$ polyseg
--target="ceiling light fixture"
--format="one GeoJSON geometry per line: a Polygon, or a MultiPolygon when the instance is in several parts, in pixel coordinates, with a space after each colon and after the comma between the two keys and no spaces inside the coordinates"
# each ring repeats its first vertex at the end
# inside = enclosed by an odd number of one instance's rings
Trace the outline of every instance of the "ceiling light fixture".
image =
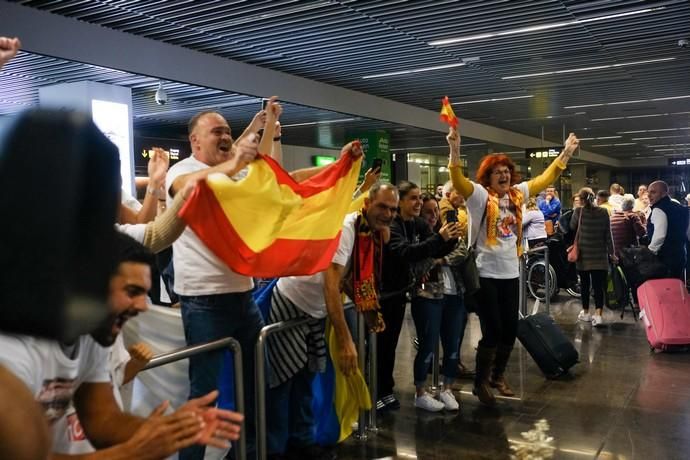
{"type": "Polygon", "coordinates": [[[606,136],[587,138],[579,138],[580,141],[585,140],[598,140],[613,139],[622,138],[622,136],[617,135],[615,136],[606,136]]]}
{"type": "Polygon", "coordinates": [[[359,120],[359,118],[345,118],[341,119],[337,119],[321,121],[290,124],[282,125],[282,127],[290,127],[307,126],[323,124],[328,124],[344,122],[355,121],[359,120]]]}
{"type": "Polygon", "coordinates": [[[460,63],[449,64],[427,67],[405,70],[376,74],[363,76],[362,79],[367,79],[380,78],[394,76],[411,74],[445,69],[459,67],[467,65],[464,61],[460,63]]]}
{"type": "Polygon", "coordinates": [[[686,130],[690,130],[690,127],[683,127],[679,128],[670,128],[654,129],[644,130],[628,131],[620,132],[617,134],[634,134],[652,132],[666,132],[671,131],[686,130]]]}
{"type": "Polygon", "coordinates": [[[668,58],[663,58],[639,61],[615,64],[586,67],[553,71],[535,73],[529,74],[510,76],[503,77],[500,79],[505,80],[525,78],[573,73],[600,70],[622,67],[646,64],[675,60],[675,57],[670,57],[668,58]]]}
{"type": "Polygon", "coordinates": [[[619,105],[637,103],[652,102],[663,101],[679,99],[690,98],[690,95],[685,95],[681,96],[674,96],[670,97],[656,98],[640,100],[621,101],[606,103],[601,103],[581,105],[571,106],[566,106],[563,108],[568,109],[582,108],[615,105],[619,105]]]}
{"type": "MultiPolygon", "coordinates": [[[[449,145],[439,145],[437,146],[422,146],[416,147],[398,148],[394,148],[388,150],[392,151],[410,151],[428,149],[447,148],[449,145]]],[[[463,143],[462,145],[463,147],[474,146],[480,146],[487,145],[484,143],[469,143],[467,144],[463,143]]]]}
{"type": "Polygon", "coordinates": [[[521,28],[498,32],[486,33],[462,37],[451,38],[432,41],[428,43],[431,46],[441,46],[454,44],[464,42],[473,41],[491,38],[536,32],[592,22],[619,18],[661,10],[666,7],[657,7],[655,8],[648,8],[620,13],[583,19],[579,19],[563,22],[540,25],[521,28]]]}
{"type": "Polygon", "coordinates": [[[497,102],[509,100],[521,99],[530,98],[534,97],[534,95],[524,95],[526,96],[503,97],[499,98],[494,98],[477,100],[458,102],[454,102],[450,104],[452,105],[472,104],[474,103],[497,102]]]}

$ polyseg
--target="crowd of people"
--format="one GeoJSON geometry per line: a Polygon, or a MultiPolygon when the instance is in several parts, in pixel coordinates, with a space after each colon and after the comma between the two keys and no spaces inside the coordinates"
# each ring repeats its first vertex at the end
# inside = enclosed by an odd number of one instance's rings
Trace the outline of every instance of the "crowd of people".
{"type": "MultiPolygon", "coordinates": [[[[268,342],[267,439],[271,458],[335,458],[333,451],[317,446],[313,434],[312,379],[325,369],[329,349],[341,374],[349,377],[358,371],[358,356],[353,337],[353,316],[365,310],[369,329],[377,333],[378,411],[399,409],[394,373],[397,347],[409,302],[418,342],[410,383],[415,391],[414,406],[427,411],[458,411],[461,405],[452,388],[457,378],[473,375],[473,392],[482,404],[496,405],[496,394],[514,396],[505,373],[515,344],[518,322],[519,258],[526,248],[545,243],[555,232],[575,232],[581,251],[576,263],[582,289],[580,320],[602,325],[603,290],[610,261],[616,263],[625,247],[644,243],[668,268],[670,276],[683,276],[688,229],[688,210],[669,198],[667,185],[660,180],[639,188],[637,199],[614,183],[608,191],[579,190],[567,222],[554,184],[580,143],[571,133],[562,152],[541,175],[523,182],[512,159],[497,153],[482,158],[473,182],[460,165],[461,136],[453,127],[448,134],[450,180],[431,194],[423,193],[420,185],[404,180],[395,185],[378,182],[380,171],[370,169],[352,197],[354,210],[345,216],[335,254],[326,270],[312,275],[281,277],[272,288],[270,312],[265,319],[254,300],[255,279],[232,271],[178,215],[197,187],[212,173],[243,181],[260,151],[282,161],[280,117],[283,109],[274,96],[236,139],[226,119],[215,110],[194,114],[187,128],[192,155],[169,168],[167,153],[157,148],[149,161],[149,184],[142,204],[129,202],[123,194],[119,208],[112,210],[114,268],[108,280],[107,315],[85,334],[71,339],[0,333],[1,406],[24,404],[23,430],[35,431],[35,443],[23,443],[12,425],[2,422],[0,458],[164,458],[178,451],[181,459],[203,459],[207,445],[226,449],[245,430],[248,458],[255,456],[256,390],[254,349],[261,329],[267,323],[302,318],[303,326],[275,334],[268,342]],[[136,377],[154,355],[144,342],[125,347],[120,334],[128,319],[146,312],[154,272],[173,272],[171,292],[178,296],[186,344],[193,345],[225,337],[238,339],[243,352],[244,415],[215,407],[223,359],[222,352],[203,353],[189,358],[189,402],[174,410],[164,403],[144,419],[124,412],[118,399],[119,387],[136,377]],[[474,372],[460,361],[460,352],[470,310],[477,313],[483,334],[476,351],[474,372]],[[437,342],[443,350],[441,391],[435,396],[425,389],[437,342]],[[158,267],[154,255],[172,247],[171,267],[158,267]],[[589,313],[590,286],[594,291],[595,315],[589,313]],[[334,335],[328,339],[327,322],[334,335]]],[[[15,55],[20,45],[17,39],[0,38],[0,67],[15,55]]],[[[313,167],[289,173],[297,183],[311,179],[326,167],[313,167]]],[[[359,159],[364,153],[356,140],[342,147],[341,155],[359,159]]]]}

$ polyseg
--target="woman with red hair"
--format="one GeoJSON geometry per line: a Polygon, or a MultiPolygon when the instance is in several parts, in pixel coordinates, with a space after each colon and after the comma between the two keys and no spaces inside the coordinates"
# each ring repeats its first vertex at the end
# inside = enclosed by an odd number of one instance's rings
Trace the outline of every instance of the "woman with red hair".
{"type": "Polygon", "coordinates": [[[476,356],[476,374],[473,392],[483,404],[494,405],[496,400],[490,387],[496,388],[502,396],[515,396],[503,376],[516,339],[518,320],[519,290],[519,267],[518,258],[522,251],[522,207],[528,198],[537,194],[557,179],[580,142],[572,132],[566,142],[564,150],[542,174],[529,181],[521,182],[513,161],[504,154],[492,154],[483,158],[477,172],[477,183],[470,181],[463,175],[460,165],[460,135],[452,127],[447,137],[450,148],[449,170],[453,186],[465,199],[470,221],[470,243],[476,244],[477,260],[481,288],[478,294],[478,312],[482,333],[476,356]]]}

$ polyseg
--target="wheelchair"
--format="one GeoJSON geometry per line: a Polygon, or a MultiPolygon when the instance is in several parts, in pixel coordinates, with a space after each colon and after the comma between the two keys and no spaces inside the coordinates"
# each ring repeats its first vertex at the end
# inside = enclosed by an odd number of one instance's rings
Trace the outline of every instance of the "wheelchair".
{"type": "MultiPolygon", "coordinates": [[[[566,247],[562,238],[556,234],[548,239],[545,244],[549,251],[549,266],[550,284],[549,288],[550,299],[554,300],[561,289],[574,298],[580,298],[580,289],[579,278],[573,264],[567,261],[566,247]]],[[[527,252],[525,256],[526,287],[529,295],[533,298],[543,302],[546,298],[546,276],[547,270],[544,252],[531,253],[527,252]]]]}

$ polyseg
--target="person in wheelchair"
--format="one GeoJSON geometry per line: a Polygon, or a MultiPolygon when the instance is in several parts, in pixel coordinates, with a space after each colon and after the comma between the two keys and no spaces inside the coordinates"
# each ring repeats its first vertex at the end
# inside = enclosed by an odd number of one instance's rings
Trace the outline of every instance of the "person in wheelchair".
{"type": "Polygon", "coordinates": [[[527,202],[526,207],[526,211],[524,214],[522,224],[524,237],[527,241],[527,248],[531,249],[535,247],[541,246],[547,241],[547,235],[544,215],[537,205],[536,197],[530,197],[527,202]]]}

